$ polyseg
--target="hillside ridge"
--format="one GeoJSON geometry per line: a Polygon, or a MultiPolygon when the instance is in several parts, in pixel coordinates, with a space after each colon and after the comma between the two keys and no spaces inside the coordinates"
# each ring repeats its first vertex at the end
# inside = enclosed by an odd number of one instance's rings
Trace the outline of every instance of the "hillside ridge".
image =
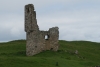
{"type": "Polygon", "coordinates": [[[60,44],[59,48],[57,52],[51,51],[47,51],[34,55],[36,56],[28,57],[26,55],[26,40],[14,40],[12,41],[7,42],[3,43],[0,43],[0,67],[19,67],[17,66],[22,67],[34,67],[32,66],[37,67],[91,67],[100,66],[100,43],[91,42],[87,41],[71,41],[59,40],[59,44],[60,44]],[[78,54],[75,54],[76,49],[78,52],[78,54]]]}

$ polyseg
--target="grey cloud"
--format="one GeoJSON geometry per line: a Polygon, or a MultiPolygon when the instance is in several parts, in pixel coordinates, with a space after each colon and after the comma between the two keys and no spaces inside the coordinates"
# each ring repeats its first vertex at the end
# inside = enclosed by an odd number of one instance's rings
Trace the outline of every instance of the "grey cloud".
{"type": "Polygon", "coordinates": [[[1,34],[0,38],[0,42],[3,41],[4,42],[13,40],[20,39],[25,39],[26,37],[25,38],[25,34],[22,30],[20,33],[22,33],[20,35],[16,34],[16,36],[11,34],[9,30],[7,29],[1,32],[0,30],[0,36],[1,34]],[[18,35],[18,36],[17,37],[17,35],[18,35]]]}
{"type": "Polygon", "coordinates": [[[51,27],[58,26],[60,31],[60,35],[59,39],[68,40],[70,41],[75,40],[85,40],[99,42],[100,38],[100,31],[99,33],[100,25],[100,18],[99,20],[100,14],[100,10],[98,6],[96,4],[96,8],[92,7],[92,8],[84,6],[86,4],[83,4],[84,8],[77,7],[80,6],[79,3],[81,4],[83,2],[94,2],[95,5],[95,2],[99,2],[100,0],[92,1],[88,0],[58,0],[25,0],[26,1],[15,0],[17,1],[11,0],[8,2],[4,0],[1,1],[3,2],[0,2],[0,7],[2,11],[2,13],[0,15],[0,32],[1,38],[0,36],[0,41],[7,41],[17,39],[25,39],[24,24],[24,5],[30,3],[34,4],[36,9],[37,15],[37,22],[40,28],[40,30],[47,30],[51,27]],[[59,7],[59,3],[61,5],[62,7],[59,7]]]}
{"type": "Polygon", "coordinates": [[[78,12],[76,16],[76,14],[71,15],[73,14],[67,14],[67,17],[66,14],[67,12],[63,13],[66,15],[63,15],[61,17],[61,13],[58,17],[59,12],[54,16],[54,14],[49,14],[51,15],[50,16],[42,17],[43,18],[39,19],[40,21],[39,22],[39,26],[40,24],[41,28],[44,28],[41,26],[44,26],[44,24],[47,25],[47,26],[43,27],[45,28],[48,28],[49,25],[49,28],[51,25],[51,27],[56,25],[60,27],[60,39],[71,40],[85,40],[99,42],[99,40],[98,40],[100,36],[99,28],[100,24],[99,21],[100,23],[99,16],[97,15],[96,14],[95,12],[95,16],[98,16],[96,17],[98,18],[94,18],[94,13],[92,12],[88,14],[88,12],[86,13],[87,12],[83,12],[81,15],[79,11],[79,14],[78,12]],[[53,15],[53,18],[52,16],[52,15],[53,15]],[[62,17],[64,16],[64,18],[62,17]],[[42,23],[44,23],[43,25],[42,23]]]}

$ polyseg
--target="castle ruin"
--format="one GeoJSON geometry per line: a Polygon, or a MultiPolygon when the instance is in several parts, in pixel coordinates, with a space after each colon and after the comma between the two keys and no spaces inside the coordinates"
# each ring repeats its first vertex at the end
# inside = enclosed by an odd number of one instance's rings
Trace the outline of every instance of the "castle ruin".
{"type": "Polygon", "coordinates": [[[46,50],[50,50],[57,51],[59,46],[58,42],[59,36],[59,32],[58,27],[53,27],[48,29],[50,30],[46,31],[40,31],[38,26],[37,23],[36,15],[36,11],[34,11],[34,5],[30,4],[26,5],[25,6],[25,25],[26,39],[27,40],[26,45],[26,55],[28,56],[32,56],[46,50]],[[46,36],[46,40],[45,38],[46,36]]]}

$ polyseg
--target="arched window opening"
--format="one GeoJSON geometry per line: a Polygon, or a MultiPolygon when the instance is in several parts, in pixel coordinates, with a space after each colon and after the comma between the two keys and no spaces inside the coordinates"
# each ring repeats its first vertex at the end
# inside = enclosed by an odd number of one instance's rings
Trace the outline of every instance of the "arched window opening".
{"type": "Polygon", "coordinates": [[[48,40],[49,39],[49,35],[45,35],[45,40],[48,40]]]}

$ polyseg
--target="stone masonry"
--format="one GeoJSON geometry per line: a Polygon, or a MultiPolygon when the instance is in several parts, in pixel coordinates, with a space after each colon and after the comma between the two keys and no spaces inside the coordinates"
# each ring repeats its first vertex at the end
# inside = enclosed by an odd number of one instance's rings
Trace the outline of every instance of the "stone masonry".
{"type": "Polygon", "coordinates": [[[41,52],[47,50],[57,51],[59,46],[58,42],[59,36],[59,32],[58,27],[53,27],[51,28],[47,31],[40,31],[38,26],[37,23],[36,15],[36,11],[34,11],[34,5],[30,4],[26,5],[25,6],[25,25],[26,39],[27,40],[26,45],[26,55],[28,56],[32,56],[41,52]]]}

